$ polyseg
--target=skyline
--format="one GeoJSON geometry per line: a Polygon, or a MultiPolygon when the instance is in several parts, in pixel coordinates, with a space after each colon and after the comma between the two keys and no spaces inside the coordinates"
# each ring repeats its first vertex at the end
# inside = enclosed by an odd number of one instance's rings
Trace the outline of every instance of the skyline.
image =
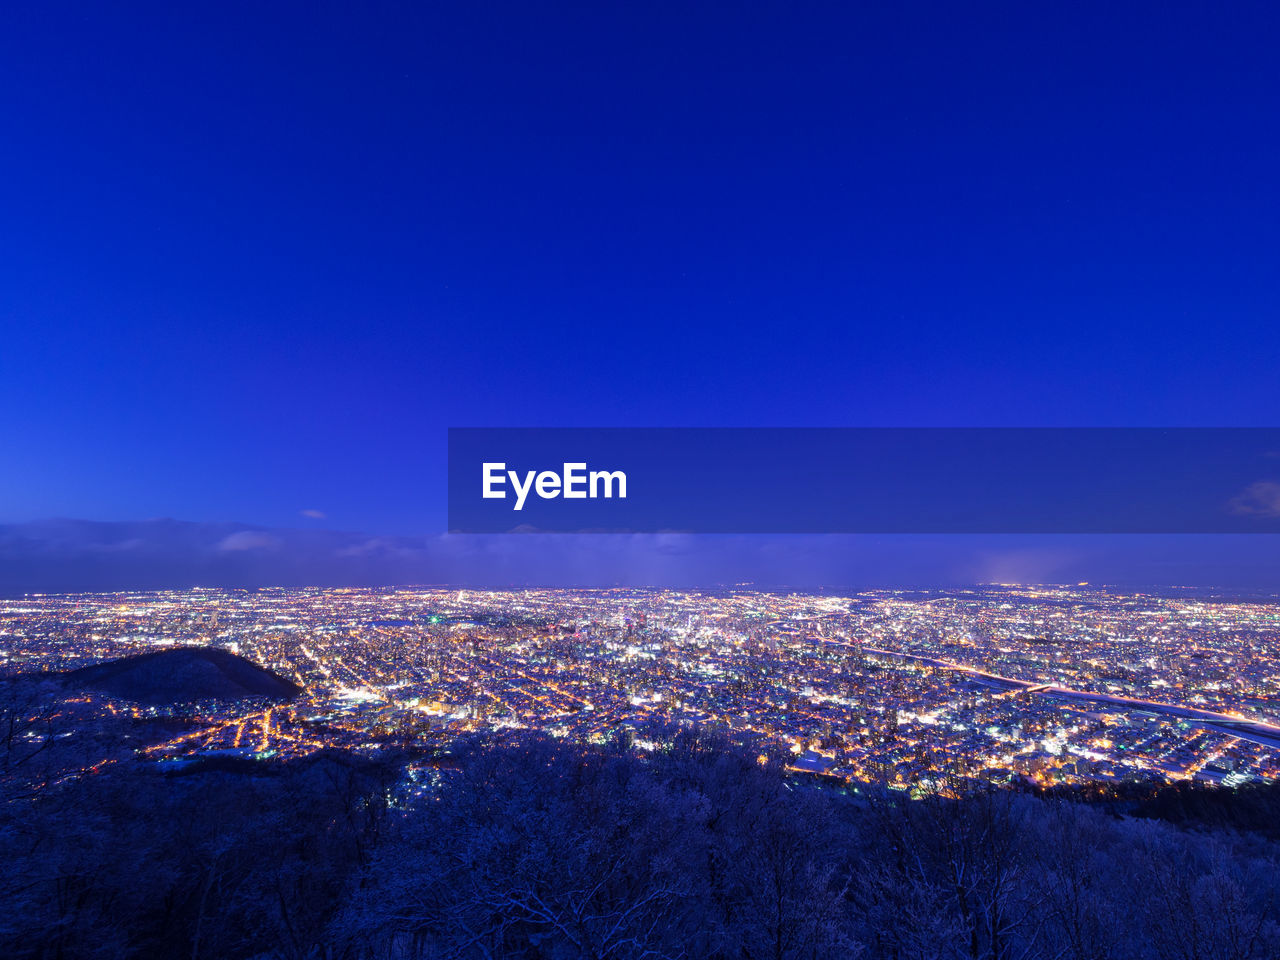
{"type": "MultiPolygon", "coordinates": [[[[718,729],[735,742],[779,748],[793,773],[854,785],[882,783],[895,790],[963,792],[959,783],[1089,787],[1103,790],[1193,780],[1228,786],[1273,782],[1280,773],[1280,707],[1275,700],[1277,602],[1156,597],[1076,587],[1003,586],[945,591],[878,590],[845,595],[771,594],[750,590],[534,589],[503,591],[445,588],[232,591],[207,589],[0,601],[0,670],[19,683],[84,683],[60,717],[73,731],[129,717],[140,735],[125,749],[73,750],[39,775],[44,784],[98,774],[113,764],[192,763],[219,758],[293,760],[333,748],[376,754],[414,747],[424,756],[477,732],[537,731],[583,744],[608,742],[629,729],[646,752],[682,725],[718,729]],[[166,674],[165,662],[189,664],[166,674]]],[[[407,778],[411,793],[430,775],[429,760],[407,778]]]]}
{"type": "Polygon", "coordinates": [[[158,520],[129,523],[54,520],[25,524],[0,524],[0,597],[33,593],[102,592],[219,587],[381,587],[440,584],[469,587],[633,587],[712,588],[750,583],[761,589],[957,588],[986,583],[1077,584],[1156,590],[1180,589],[1240,596],[1275,596],[1280,576],[1280,538],[1261,534],[1217,535],[796,535],[792,536],[649,534],[438,535],[427,537],[383,537],[363,533],[158,520]]]}

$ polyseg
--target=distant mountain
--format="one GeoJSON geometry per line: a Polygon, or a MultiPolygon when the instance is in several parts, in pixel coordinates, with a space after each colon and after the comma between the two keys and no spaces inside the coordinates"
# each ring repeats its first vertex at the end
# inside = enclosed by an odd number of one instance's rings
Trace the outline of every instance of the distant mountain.
{"type": "Polygon", "coordinates": [[[177,589],[205,586],[236,587],[334,585],[372,586],[393,583],[443,582],[450,579],[453,553],[436,537],[383,537],[331,529],[269,528],[238,523],[202,523],[165,519],[111,522],[65,519],[56,519],[14,524],[0,523],[0,597],[12,597],[28,592],[76,592],[177,589]]]}
{"type": "Polygon", "coordinates": [[[659,586],[697,588],[751,580],[759,587],[850,590],[874,587],[950,587],[992,582],[1072,583],[1084,580],[1120,586],[1191,585],[1273,594],[1280,579],[1280,537],[1169,535],[949,535],[939,536],[606,534],[385,536],[317,527],[270,528],[239,523],[191,522],[168,519],[120,522],[55,519],[0,525],[0,599],[32,592],[110,592],[208,587],[238,588],[328,586],[371,587],[404,584],[450,584],[475,587],[572,586],[659,586]]]}
{"type": "Polygon", "coordinates": [[[178,703],[215,699],[232,700],[261,697],[277,700],[288,700],[300,693],[302,688],[290,681],[244,658],[224,650],[208,647],[177,647],[171,649],[131,656],[67,672],[59,678],[67,688],[99,692],[114,697],[147,704],[178,703]]]}

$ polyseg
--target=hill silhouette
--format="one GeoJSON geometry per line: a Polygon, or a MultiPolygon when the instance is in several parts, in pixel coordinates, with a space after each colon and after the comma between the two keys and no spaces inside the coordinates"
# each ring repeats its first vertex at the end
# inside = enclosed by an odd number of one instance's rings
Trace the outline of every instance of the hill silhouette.
{"type": "Polygon", "coordinates": [[[169,649],[131,656],[66,672],[61,679],[63,684],[74,689],[95,691],[119,698],[150,704],[187,702],[212,699],[233,700],[260,697],[281,700],[291,699],[303,689],[291,681],[238,655],[213,647],[177,647],[169,649]]]}

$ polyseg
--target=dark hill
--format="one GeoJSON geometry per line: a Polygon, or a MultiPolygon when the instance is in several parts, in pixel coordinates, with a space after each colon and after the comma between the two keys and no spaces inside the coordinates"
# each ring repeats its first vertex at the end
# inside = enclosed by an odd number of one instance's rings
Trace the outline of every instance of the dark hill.
{"type": "Polygon", "coordinates": [[[67,672],[61,678],[63,684],[74,689],[101,692],[113,697],[151,704],[187,702],[212,699],[235,700],[258,696],[287,701],[302,691],[296,684],[244,658],[220,649],[208,647],[177,647],[160,651],[132,656],[67,672]]]}

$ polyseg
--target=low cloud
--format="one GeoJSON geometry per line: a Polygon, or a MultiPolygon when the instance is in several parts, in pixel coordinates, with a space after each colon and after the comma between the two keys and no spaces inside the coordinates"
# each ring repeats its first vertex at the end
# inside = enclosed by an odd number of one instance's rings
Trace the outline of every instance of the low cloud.
{"type": "Polygon", "coordinates": [[[223,551],[241,551],[271,549],[276,549],[281,545],[280,540],[276,537],[266,533],[257,531],[241,531],[223,538],[217,545],[217,549],[223,551]]]}
{"type": "Polygon", "coordinates": [[[306,518],[318,520],[323,520],[327,519],[327,514],[322,511],[315,509],[304,509],[300,511],[300,515],[306,518]]]}
{"type": "Polygon", "coordinates": [[[1228,503],[1228,508],[1233,514],[1271,519],[1280,518],[1280,482],[1263,480],[1252,483],[1228,503]]]}

